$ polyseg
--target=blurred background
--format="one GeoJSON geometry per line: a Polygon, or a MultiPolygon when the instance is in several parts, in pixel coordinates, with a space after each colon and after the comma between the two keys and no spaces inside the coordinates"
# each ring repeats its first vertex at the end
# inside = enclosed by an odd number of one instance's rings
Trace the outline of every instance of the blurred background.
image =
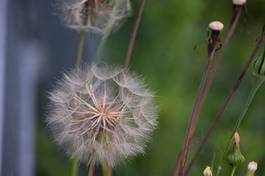
{"type": "MultiPolygon", "coordinates": [[[[63,25],[57,12],[59,2],[55,0],[0,0],[0,164],[1,176],[70,176],[71,170],[71,162],[62,151],[57,148],[45,123],[47,107],[47,94],[53,87],[55,81],[61,78],[63,72],[69,70],[74,67],[78,40],[78,34],[63,25]]],[[[189,116],[204,65],[206,61],[207,27],[208,23],[213,20],[219,20],[228,26],[232,8],[230,0],[217,1],[207,0],[196,1],[192,0],[147,0],[146,6],[130,69],[142,75],[151,89],[155,91],[157,95],[156,101],[159,107],[159,126],[155,131],[144,156],[132,158],[114,169],[114,176],[165,176],[172,175],[176,162],[176,157],[181,147],[189,116]]],[[[213,86],[208,97],[200,119],[192,148],[194,149],[209,125],[215,114],[223,103],[224,99],[232,85],[237,78],[242,67],[250,53],[265,21],[265,0],[260,0],[248,1],[246,11],[242,17],[238,28],[227,50],[213,86]]],[[[253,82],[253,78],[250,71],[240,88],[195,166],[191,175],[200,175],[205,166],[210,164],[214,155],[218,164],[237,118],[245,102],[253,82]]],[[[248,161],[256,160],[259,164],[258,175],[265,175],[265,130],[264,126],[265,112],[264,106],[265,92],[265,87],[263,86],[255,99],[245,120],[240,128],[242,151],[248,161]]],[[[132,28],[133,18],[129,18],[120,30],[112,35],[105,50],[104,62],[122,65],[126,51],[130,34],[132,28]]],[[[87,34],[85,61],[90,62],[94,54],[101,36],[87,34]]],[[[244,175],[247,166],[247,162],[240,168],[239,175],[244,175]]],[[[138,7],[136,0],[133,7],[138,7]]]]}

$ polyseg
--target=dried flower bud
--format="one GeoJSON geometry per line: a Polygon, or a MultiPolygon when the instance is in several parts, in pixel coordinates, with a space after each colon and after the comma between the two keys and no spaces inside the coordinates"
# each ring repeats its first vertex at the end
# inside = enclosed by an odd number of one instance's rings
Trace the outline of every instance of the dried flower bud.
{"type": "Polygon", "coordinates": [[[113,31],[119,27],[123,19],[129,15],[131,11],[131,7],[130,0],[68,0],[68,2],[64,3],[63,7],[63,11],[64,21],[68,27],[79,31],[83,30],[87,32],[92,32],[104,34],[108,31],[113,31]]]}
{"type": "Polygon", "coordinates": [[[221,22],[217,21],[210,22],[208,26],[211,31],[211,33],[208,40],[208,53],[209,57],[211,55],[213,51],[215,51],[217,45],[220,40],[219,35],[222,30],[224,26],[221,22]]]}
{"type": "Polygon", "coordinates": [[[240,136],[238,132],[235,132],[233,138],[235,144],[238,145],[240,144],[240,136]]]}
{"type": "Polygon", "coordinates": [[[209,22],[209,27],[211,30],[218,31],[222,31],[224,27],[223,23],[222,23],[219,21],[214,21],[210,23],[209,22]]]}
{"type": "Polygon", "coordinates": [[[245,176],[254,176],[256,171],[258,167],[258,164],[254,161],[253,161],[249,163],[248,166],[247,175],[245,176]]]}
{"type": "Polygon", "coordinates": [[[253,71],[254,75],[262,79],[265,79],[265,56],[259,58],[254,62],[253,67],[253,71]]]}
{"type": "Polygon", "coordinates": [[[238,6],[242,6],[242,5],[246,4],[246,0],[232,0],[233,4],[238,6]]]}
{"type": "Polygon", "coordinates": [[[206,176],[212,176],[213,175],[212,172],[211,167],[207,166],[206,167],[203,172],[203,175],[206,176]]]}
{"type": "Polygon", "coordinates": [[[65,74],[63,80],[60,80],[55,88],[50,95],[50,110],[47,122],[52,130],[55,140],[71,157],[85,163],[89,163],[91,159],[104,162],[113,167],[116,163],[125,158],[144,152],[145,145],[157,123],[156,109],[153,102],[153,95],[145,86],[142,80],[130,74],[126,74],[120,69],[105,67],[93,66],[85,69],[65,74]]]}

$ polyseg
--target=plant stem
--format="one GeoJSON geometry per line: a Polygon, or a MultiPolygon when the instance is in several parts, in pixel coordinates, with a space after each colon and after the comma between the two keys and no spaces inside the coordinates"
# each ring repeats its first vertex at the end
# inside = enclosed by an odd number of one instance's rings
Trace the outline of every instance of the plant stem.
{"type": "Polygon", "coordinates": [[[85,40],[85,36],[86,32],[82,30],[81,32],[80,30],[80,36],[79,43],[77,51],[76,64],[76,68],[79,69],[80,69],[81,64],[84,50],[85,40]]]}
{"type": "Polygon", "coordinates": [[[261,87],[265,80],[263,79],[257,79],[256,78],[255,83],[252,88],[249,95],[243,110],[240,115],[233,130],[231,137],[229,139],[229,141],[225,151],[223,155],[223,159],[227,153],[228,153],[230,148],[231,148],[233,142],[230,139],[232,139],[235,132],[239,130],[238,129],[240,126],[248,111],[250,106],[252,103],[254,99],[254,98],[258,91],[260,87],[261,87]]]}
{"type": "Polygon", "coordinates": [[[230,176],[234,176],[237,168],[236,166],[233,166],[230,176]]]}
{"type": "Polygon", "coordinates": [[[104,51],[105,45],[106,47],[107,40],[109,37],[111,33],[113,28],[114,22],[110,22],[108,26],[107,28],[106,26],[106,30],[104,34],[103,35],[97,50],[96,53],[95,59],[94,59],[96,64],[99,64],[101,59],[102,59],[102,54],[104,51]]]}
{"type": "Polygon", "coordinates": [[[95,172],[94,174],[95,170],[95,166],[96,162],[93,160],[91,160],[88,171],[88,176],[95,176],[95,172]]]}
{"type": "Polygon", "coordinates": [[[234,13],[231,19],[231,24],[228,31],[223,43],[223,47],[221,49],[220,54],[216,57],[215,61],[213,60],[215,53],[215,46],[209,57],[208,61],[208,65],[206,66],[206,70],[199,87],[195,101],[190,118],[188,128],[181,153],[178,163],[178,172],[176,168],[174,176],[175,175],[184,176],[184,172],[186,161],[188,157],[189,152],[193,137],[196,129],[197,123],[204,101],[208,94],[210,88],[212,84],[216,71],[219,66],[224,55],[225,50],[233,35],[241,15],[242,7],[237,7],[234,9],[234,13]]]}
{"type": "MultiPolygon", "coordinates": [[[[240,115],[233,130],[232,135],[230,138],[231,139],[233,135],[236,131],[238,131],[239,128],[249,109],[249,108],[253,101],[255,96],[260,88],[263,84],[265,81],[264,79],[257,79],[256,78],[255,83],[252,88],[249,95],[243,110],[240,115]]],[[[226,151],[225,150],[224,155],[228,152],[232,144],[232,142],[230,139],[229,142],[227,146],[226,151]]]]}
{"type": "Polygon", "coordinates": [[[103,172],[103,176],[112,176],[112,168],[111,167],[106,164],[108,163],[102,162],[101,163],[101,164],[103,172]]]}
{"type": "Polygon", "coordinates": [[[129,64],[131,60],[133,51],[134,49],[136,39],[137,35],[139,29],[143,14],[145,6],[145,0],[141,0],[140,4],[140,8],[135,21],[134,23],[133,30],[131,34],[129,43],[125,59],[124,64],[124,72],[127,73],[128,71],[129,64]]]}
{"type": "Polygon", "coordinates": [[[234,85],[230,91],[224,102],[223,106],[221,108],[217,113],[209,128],[204,136],[200,142],[195,153],[192,158],[185,172],[187,174],[189,173],[193,165],[197,159],[203,148],[204,147],[215,128],[218,122],[222,116],[230,102],[232,98],[238,89],[241,84],[242,81],[245,76],[251,65],[251,64],[256,57],[257,54],[262,44],[265,40],[265,30],[263,30],[261,35],[256,44],[256,45],[251,54],[239,77],[234,85]]]}
{"type": "Polygon", "coordinates": [[[194,126],[198,118],[199,112],[200,112],[205,99],[206,92],[205,91],[207,90],[206,86],[209,78],[209,74],[211,73],[214,55],[216,50],[215,51],[216,46],[214,46],[214,48],[208,58],[206,66],[200,83],[193,107],[189,122],[188,127],[186,134],[186,136],[181,154],[180,154],[178,166],[179,167],[179,171],[178,173],[176,169],[175,175],[180,174],[178,175],[183,175],[185,164],[189,150],[191,142],[194,132],[195,131],[194,126]]]}
{"type": "Polygon", "coordinates": [[[77,160],[72,160],[72,171],[71,176],[78,176],[78,165],[79,165],[77,160]]]}
{"type": "Polygon", "coordinates": [[[261,87],[265,80],[263,79],[259,80],[257,80],[256,84],[253,86],[248,98],[243,111],[242,111],[240,116],[237,122],[234,130],[233,133],[233,135],[235,131],[237,131],[246,115],[248,111],[251,104],[252,104],[253,100],[259,89],[261,87]]]}

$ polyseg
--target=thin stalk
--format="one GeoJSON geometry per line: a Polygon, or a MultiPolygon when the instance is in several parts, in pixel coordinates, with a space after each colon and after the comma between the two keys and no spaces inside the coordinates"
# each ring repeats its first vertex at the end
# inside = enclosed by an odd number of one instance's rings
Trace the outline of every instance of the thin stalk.
{"type": "Polygon", "coordinates": [[[234,176],[237,168],[236,166],[233,166],[230,176],[234,176]]]}
{"type": "Polygon", "coordinates": [[[102,59],[102,54],[104,51],[104,49],[106,45],[108,39],[113,29],[114,22],[110,22],[107,28],[106,29],[106,30],[101,39],[100,43],[96,52],[95,60],[94,58],[96,64],[99,64],[101,59],[102,59]]]}
{"type": "MultiPolygon", "coordinates": [[[[231,139],[234,133],[237,131],[246,115],[249,109],[249,108],[253,101],[255,96],[260,88],[264,82],[265,80],[263,79],[257,79],[251,90],[245,105],[243,110],[240,115],[233,130],[232,135],[230,138],[231,139]]],[[[233,141],[229,140],[229,145],[228,143],[225,153],[224,151],[224,155],[226,155],[231,147],[232,143],[232,142],[233,141]]]]}
{"type": "Polygon", "coordinates": [[[234,11],[228,31],[223,43],[223,47],[222,47],[219,55],[213,60],[215,54],[215,47],[210,57],[212,56],[213,58],[211,58],[209,66],[207,69],[205,74],[206,74],[205,78],[203,78],[199,88],[198,91],[190,118],[188,128],[184,142],[184,143],[180,157],[180,159],[178,162],[178,172],[176,169],[174,175],[184,176],[184,171],[190,148],[194,134],[196,129],[197,123],[204,101],[208,94],[210,88],[212,84],[216,71],[220,64],[225,52],[225,50],[231,39],[234,33],[241,15],[242,7],[235,7],[234,11]]]}
{"type": "MultiPolygon", "coordinates": [[[[265,81],[265,79],[262,77],[261,79],[258,75],[255,80],[254,85],[252,87],[249,95],[243,110],[240,115],[237,121],[231,136],[232,139],[233,134],[237,131],[238,131],[239,128],[249,109],[249,108],[253,101],[258,91],[265,81]]],[[[258,69],[258,73],[256,74],[262,74],[261,71],[265,63],[265,47],[264,50],[262,58],[260,65],[258,69]]],[[[230,148],[232,144],[232,141],[229,141],[229,145],[228,143],[226,150],[224,154],[226,154],[230,148]]]]}
{"type": "Polygon", "coordinates": [[[243,111],[242,111],[240,116],[238,120],[234,129],[233,133],[233,135],[235,131],[237,131],[246,115],[248,111],[250,106],[252,103],[255,96],[260,88],[263,84],[265,80],[263,78],[262,80],[258,80],[256,84],[253,87],[250,93],[246,103],[243,111]]]}
{"type": "Polygon", "coordinates": [[[182,171],[184,171],[185,163],[188,153],[189,149],[189,145],[191,144],[192,137],[194,133],[194,125],[197,120],[198,116],[198,112],[200,112],[205,99],[204,94],[205,96],[206,84],[208,82],[209,74],[210,73],[212,69],[213,60],[215,53],[216,49],[216,46],[214,46],[214,48],[209,56],[207,60],[208,60],[204,71],[203,74],[195,100],[189,122],[185,140],[182,151],[179,157],[178,167],[180,172],[178,173],[176,169],[175,174],[175,175],[180,174],[182,175],[182,171]]]}
{"type": "Polygon", "coordinates": [[[95,166],[96,162],[93,160],[91,160],[91,162],[89,166],[88,172],[88,176],[95,176],[95,166]]]}
{"type": "Polygon", "coordinates": [[[198,147],[189,164],[185,172],[186,176],[189,173],[193,165],[197,159],[203,148],[214,130],[218,122],[223,115],[232,98],[238,89],[241,84],[242,81],[245,76],[251,65],[251,64],[256,57],[257,54],[262,44],[265,40],[265,30],[263,30],[261,35],[256,44],[256,45],[251,54],[239,77],[234,85],[230,91],[224,102],[223,106],[221,108],[217,113],[214,119],[205,135],[202,139],[198,146],[198,147]]]}
{"type": "Polygon", "coordinates": [[[80,36],[79,43],[77,51],[76,64],[76,68],[79,69],[81,65],[83,55],[85,42],[85,36],[86,32],[82,30],[81,32],[80,30],[80,36]]]}
{"type": "Polygon", "coordinates": [[[209,85],[206,87],[210,87],[210,86],[212,83],[214,77],[219,65],[220,65],[221,61],[224,56],[225,52],[225,50],[230,42],[235,32],[236,28],[238,25],[239,20],[241,16],[243,7],[241,6],[236,6],[234,9],[232,17],[230,21],[230,25],[227,33],[224,39],[222,48],[221,49],[219,55],[215,58],[215,62],[212,70],[212,74],[210,76],[208,83],[209,85]]]}
{"type": "Polygon", "coordinates": [[[72,169],[71,176],[78,176],[78,165],[79,165],[77,160],[73,160],[72,163],[72,169]]]}
{"type": "Polygon", "coordinates": [[[112,168],[108,165],[106,164],[108,163],[102,162],[101,163],[101,164],[103,172],[103,176],[112,176],[112,168]]]}
{"type": "Polygon", "coordinates": [[[134,23],[133,30],[131,34],[129,43],[125,59],[124,64],[124,72],[126,73],[128,72],[128,68],[131,60],[134,48],[137,35],[137,34],[139,30],[140,25],[142,18],[145,6],[145,4],[146,0],[141,0],[140,4],[140,8],[135,21],[134,23]]]}

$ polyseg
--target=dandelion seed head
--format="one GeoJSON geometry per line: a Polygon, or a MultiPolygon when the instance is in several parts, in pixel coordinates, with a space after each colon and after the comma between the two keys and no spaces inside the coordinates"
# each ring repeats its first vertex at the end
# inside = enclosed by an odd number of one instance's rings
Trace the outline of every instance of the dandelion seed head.
{"type": "Polygon", "coordinates": [[[113,167],[117,163],[128,157],[144,152],[145,145],[151,134],[157,124],[157,119],[156,108],[153,101],[153,93],[148,90],[140,78],[131,74],[126,74],[120,69],[112,67],[100,67],[95,65],[90,67],[64,75],[64,77],[50,94],[50,111],[47,121],[52,130],[56,142],[73,158],[83,162],[88,163],[92,160],[103,161],[113,167]]]}
{"type": "Polygon", "coordinates": [[[126,17],[130,15],[131,11],[131,7],[130,0],[67,0],[63,5],[63,18],[66,25],[70,28],[80,31],[82,30],[88,32],[98,33],[105,34],[108,30],[112,31],[118,28],[126,17]]]}

